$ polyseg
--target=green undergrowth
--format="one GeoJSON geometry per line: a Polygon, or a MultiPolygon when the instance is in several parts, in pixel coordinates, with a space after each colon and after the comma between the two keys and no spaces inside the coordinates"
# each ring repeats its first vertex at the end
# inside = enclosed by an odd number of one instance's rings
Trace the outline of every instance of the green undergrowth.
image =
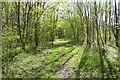
{"type": "Polygon", "coordinates": [[[74,69],[74,71],[70,74],[72,74],[71,78],[79,78],[96,77],[94,78],[104,77],[113,78],[120,77],[120,63],[117,53],[110,53],[113,51],[109,51],[105,53],[99,53],[98,49],[96,48],[89,48],[83,47],[80,45],[75,45],[71,44],[70,40],[60,39],[59,39],[54,42],[54,45],[50,45],[46,46],[47,48],[40,50],[34,51],[36,50],[31,50],[27,52],[22,52],[15,50],[14,51],[16,52],[13,52],[7,53],[3,55],[4,60],[3,63],[3,75],[2,73],[3,78],[42,78],[58,78],[58,76],[56,76],[56,72],[57,72],[60,70],[70,68],[74,69]],[[14,57],[9,56],[13,53],[14,57]],[[13,60],[10,60],[11,59],[13,60]]]}
{"type": "MultiPolygon", "coordinates": [[[[91,78],[116,78],[120,77],[120,63],[118,59],[118,57],[116,57],[116,59],[112,57],[114,56],[108,53],[98,53],[100,52],[96,49],[95,48],[91,49],[87,49],[85,48],[79,63],[79,65],[77,69],[78,69],[76,72],[76,77],[91,78]]],[[[74,76],[75,78],[75,75],[74,76]]]]}

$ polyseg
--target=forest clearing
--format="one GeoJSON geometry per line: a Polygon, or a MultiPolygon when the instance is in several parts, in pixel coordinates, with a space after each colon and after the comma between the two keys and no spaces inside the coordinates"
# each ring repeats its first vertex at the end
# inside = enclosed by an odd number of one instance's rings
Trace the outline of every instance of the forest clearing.
{"type": "Polygon", "coordinates": [[[2,61],[2,74],[0,75],[3,79],[10,78],[48,78],[52,80],[52,78],[64,78],[62,79],[77,78],[79,79],[84,78],[101,78],[99,79],[109,78],[109,80],[120,79],[120,1],[116,0],[110,0],[95,2],[97,1],[91,2],[84,2],[84,0],[80,1],[66,2],[56,2],[34,1],[32,2],[26,2],[22,1],[14,2],[0,2],[1,11],[0,15],[1,17],[0,21],[1,27],[1,39],[2,51],[1,49],[2,55],[1,59],[2,61]]]}

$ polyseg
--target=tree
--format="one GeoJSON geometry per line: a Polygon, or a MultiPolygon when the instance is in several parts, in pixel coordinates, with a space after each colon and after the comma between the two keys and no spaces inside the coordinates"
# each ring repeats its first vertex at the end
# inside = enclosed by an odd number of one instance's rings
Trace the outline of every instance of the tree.
{"type": "Polygon", "coordinates": [[[115,38],[116,46],[119,47],[119,35],[118,22],[118,18],[117,11],[117,7],[116,0],[115,1],[115,25],[116,31],[115,38]]]}

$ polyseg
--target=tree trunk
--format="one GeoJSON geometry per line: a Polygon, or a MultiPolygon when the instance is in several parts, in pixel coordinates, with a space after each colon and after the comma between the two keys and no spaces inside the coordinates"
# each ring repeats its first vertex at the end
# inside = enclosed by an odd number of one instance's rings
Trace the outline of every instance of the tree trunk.
{"type": "Polygon", "coordinates": [[[96,2],[94,2],[95,12],[95,21],[96,25],[95,28],[96,26],[97,36],[97,43],[99,50],[100,51],[101,51],[100,48],[99,35],[99,31],[97,17],[98,19],[97,12],[97,7],[96,2]]]}
{"type": "MultiPolygon", "coordinates": [[[[110,29],[112,28],[110,28],[112,24],[111,23],[111,6],[110,6],[109,10],[110,8],[109,15],[109,41],[111,41],[111,30],[110,29]]],[[[110,0],[109,5],[111,5],[111,2],[110,0]]]]}
{"type": "MultiPolygon", "coordinates": [[[[34,33],[35,37],[35,47],[36,49],[39,43],[38,40],[38,22],[39,21],[35,22],[35,35],[34,33]]],[[[39,1],[36,6],[37,7],[39,7],[39,1]]],[[[38,15],[38,11],[36,15],[38,18],[39,16],[38,15]]]]}
{"type": "Polygon", "coordinates": [[[115,20],[116,18],[115,26],[116,32],[115,36],[116,46],[119,47],[119,30],[117,26],[118,26],[118,20],[117,11],[117,7],[116,0],[115,1],[115,20]]]}
{"type": "Polygon", "coordinates": [[[24,48],[22,44],[23,44],[21,32],[20,23],[20,2],[18,2],[17,9],[18,7],[17,16],[17,20],[18,18],[17,23],[18,31],[16,32],[18,32],[20,47],[21,45],[22,50],[24,50],[24,48]]]}

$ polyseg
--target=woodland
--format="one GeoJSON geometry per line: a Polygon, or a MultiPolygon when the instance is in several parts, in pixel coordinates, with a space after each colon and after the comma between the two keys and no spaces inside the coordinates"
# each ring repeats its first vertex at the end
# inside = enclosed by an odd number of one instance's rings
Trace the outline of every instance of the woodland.
{"type": "Polygon", "coordinates": [[[117,0],[107,0],[96,2],[97,1],[92,2],[88,1],[89,2],[84,2],[84,0],[80,1],[72,2],[49,2],[45,1],[25,2],[20,1],[16,2],[0,2],[0,7],[1,9],[0,14],[1,18],[0,21],[1,28],[0,30],[1,34],[1,38],[0,42],[1,47],[2,57],[0,57],[2,61],[2,75],[1,73],[2,78],[59,78],[109,78],[109,80],[113,78],[117,79],[120,78],[120,2],[117,0]]]}

